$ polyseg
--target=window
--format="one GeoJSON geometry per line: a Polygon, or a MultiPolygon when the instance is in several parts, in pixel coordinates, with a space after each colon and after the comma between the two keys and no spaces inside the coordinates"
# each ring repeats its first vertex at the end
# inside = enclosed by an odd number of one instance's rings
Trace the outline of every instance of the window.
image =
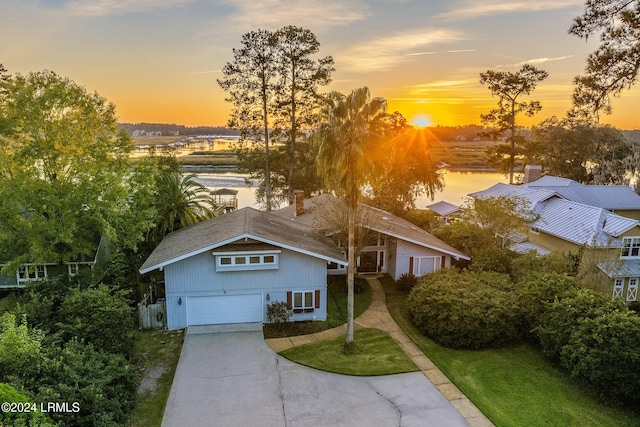
{"type": "Polygon", "coordinates": [[[628,282],[628,285],[626,299],[627,302],[636,301],[637,299],[638,282],[638,278],[630,278],[628,282]]]}
{"type": "Polygon", "coordinates": [[[441,257],[415,257],[415,271],[412,273],[417,276],[418,276],[432,272],[441,269],[441,257]]]}
{"type": "Polygon", "coordinates": [[[213,254],[216,258],[217,271],[246,270],[278,269],[278,254],[280,251],[275,252],[273,251],[257,251],[255,252],[218,253],[214,252],[213,254]]]}
{"type": "Polygon", "coordinates": [[[330,270],[336,270],[340,269],[341,270],[346,268],[346,266],[342,264],[338,264],[334,262],[328,262],[327,269],[330,270]]]}
{"type": "Polygon", "coordinates": [[[640,258],[640,237],[624,237],[623,240],[623,246],[621,256],[621,258],[640,258]]]}
{"type": "Polygon", "coordinates": [[[314,291],[306,291],[304,292],[293,292],[293,309],[294,313],[309,312],[313,312],[314,308],[314,291]]]}
{"type": "Polygon", "coordinates": [[[75,263],[69,263],[68,266],[68,273],[70,277],[73,277],[77,275],[79,270],[79,264],[75,263]]]}
{"type": "Polygon", "coordinates": [[[47,278],[47,270],[45,265],[23,265],[18,268],[17,274],[17,278],[18,284],[23,284],[27,282],[47,278]]]}
{"type": "Polygon", "coordinates": [[[623,297],[624,279],[622,278],[616,278],[614,284],[612,299],[621,298],[623,297]]]}

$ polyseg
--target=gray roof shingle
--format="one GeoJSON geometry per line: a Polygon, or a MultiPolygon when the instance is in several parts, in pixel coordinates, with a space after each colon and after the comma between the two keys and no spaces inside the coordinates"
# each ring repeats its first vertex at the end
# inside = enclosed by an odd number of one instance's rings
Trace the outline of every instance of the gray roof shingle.
{"type": "MultiPolygon", "coordinates": [[[[424,230],[404,219],[382,210],[361,204],[361,211],[360,215],[364,220],[366,228],[383,233],[390,236],[451,255],[455,258],[469,260],[468,256],[424,230]]],[[[294,222],[311,226],[321,230],[327,228],[325,219],[331,210],[336,208],[337,198],[328,194],[324,194],[304,201],[304,213],[299,216],[294,216],[294,206],[288,206],[271,213],[294,222]]]]}
{"type": "Polygon", "coordinates": [[[245,237],[330,261],[346,264],[346,260],[331,239],[316,233],[314,229],[306,225],[293,222],[274,215],[247,207],[200,223],[190,227],[171,233],[164,238],[141,267],[140,272],[145,273],[189,257],[224,245],[241,239],[245,237]]]}

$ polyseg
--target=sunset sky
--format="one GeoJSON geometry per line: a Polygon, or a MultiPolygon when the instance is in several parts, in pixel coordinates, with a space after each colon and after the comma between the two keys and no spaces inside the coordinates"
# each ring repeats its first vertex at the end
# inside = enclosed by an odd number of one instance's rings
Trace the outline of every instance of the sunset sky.
{"type": "MultiPolygon", "coordinates": [[[[584,10],[584,0],[303,0],[0,0],[0,61],[11,74],[50,69],[100,94],[115,104],[121,122],[157,122],[196,125],[225,125],[230,109],[216,81],[224,64],[232,58],[232,48],[239,46],[242,33],[258,29],[275,30],[287,25],[303,26],[314,32],[321,44],[320,56],[334,56],[336,71],[329,89],[347,93],[354,88],[368,85],[373,95],[387,98],[390,111],[399,110],[408,120],[425,124],[449,125],[479,123],[480,115],[494,107],[496,101],[479,81],[479,74],[489,69],[513,71],[528,63],[548,71],[550,76],[535,91],[532,98],[541,101],[544,110],[532,119],[521,119],[522,124],[535,124],[552,115],[563,116],[570,107],[573,77],[583,72],[587,55],[598,45],[596,39],[587,42],[567,33],[573,19],[584,10]]],[[[634,87],[613,101],[614,113],[601,121],[625,129],[640,128],[640,87],[634,87]]]]}

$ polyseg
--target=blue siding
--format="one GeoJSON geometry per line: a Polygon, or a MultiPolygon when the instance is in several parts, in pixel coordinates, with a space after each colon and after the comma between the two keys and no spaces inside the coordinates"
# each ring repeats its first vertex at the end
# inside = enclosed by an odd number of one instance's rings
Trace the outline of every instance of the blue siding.
{"type": "Polygon", "coordinates": [[[210,251],[188,258],[165,267],[164,272],[167,303],[167,316],[169,329],[175,329],[187,326],[186,297],[212,295],[262,293],[264,308],[263,319],[266,323],[266,305],[276,301],[286,301],[286,291],[305,291],[320,290],[321,300],[320,308],[311,313],[295,314],[292,320],[326,320],[326,290],[327,264],[324,260],[284,249],[279,255],[278,269],[249,271],[216,271],[215,258],[210,251]],[[182,298],[182,305],[178,304],[179,298],[182,298]],[[269,301],[265,300],[269,294],[269,301]]]}

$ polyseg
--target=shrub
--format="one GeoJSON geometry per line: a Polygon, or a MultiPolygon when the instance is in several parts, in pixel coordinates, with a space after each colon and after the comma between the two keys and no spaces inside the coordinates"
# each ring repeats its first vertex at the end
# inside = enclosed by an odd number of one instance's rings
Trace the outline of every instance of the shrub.
{"type": "Polygon", "coordinates": [[[28,283],[27,288],[27,300],[24,305],[24,309],[31,326],[41,329],[46,333],[53,332],[57,330],[56,324],[61,320],[58,311],[61,304],[70,294],[73,289],[78,287],[87,288],[79,282],[74,280],[70,282],[67,276],[63,275],[56,277],[41,281],[36,281],[28,283]]]}
{"type": "Polygon", "coordinates": [[[116,291],[105,285],[100,285],[96,288],[83,290],[75,288],[71,293],[62,303],[59,310],[59,315],[62,320],[57,325],[64,339],[68,340],[75,337],[82,341],[93,344],[97,349],[129,356],[133,349],[133,320],[132,310],[126,297],[126,291],[120,290],[116,291]]]}
{"type": "Polygon", "coordinates": [[[456,348],[481,348],[501,346],[518,338],[520,321],[518,313],[517,297],[508,275],[486,272],[458,272],[447,268],[421,277],[408,298],[408,308],[413,322],[424,334],[449,347],[456,348]]]}
{"type": "Polygon", "coordinates": [[[396,285],[398,289],[407,294],[414,288],[417,282],[417,277],[412,274],[405,273],[400,276],[396,282],[396,285]]]}
{"type": "Polygon", "coordinates": [[[61,349],[52,348],[42,368],[37,387],[39,391],[37,399],[44,402],[77,402],[80,408],[80,412],[51,413],[51,417],[64,425],[77,427],[125,425],[134,404],[138,380],[135,368],[121,355],[98,350],[92,345],[86,345],[74,339],[66,344],[61,349]]]}
{"type": "Polygon", "coordinates": [[[268,322],[276,324],[277,329],[281,330],[286,322],[287,323],[290,319],[293,312],[287,307],[287,303],[283,301],[278,301],[267,305],[267,318],[268,322]]]}
{"type": "Polygon", "coordinates": [[[35,426],[48,427],[55,426],[50,418],[40,411],[38,406],[30,399],[25,395],[19,392],[14,388],[8,384],[0,383],[0,402],[35,404],[37,411],[22,412],[0,411],[0,425],[19,427],[35,426]]]}
{"type": "Polygon", "coordinates": [[[592,318],[582,318],[572,332],[567,344],[563,346],[560,354],[562,365],[569,371],[572,376],[585,380],[596,388],[598,392],[608,400],[621,401],[626,404],[640,404],[640,319],[625,308],[620,310],[614,310],[592,318]]]}
{"type": "Polygon", "coordinates": [[[493,271],[503,273],[510,273],[511,260],[516,254],[503,246],[489,230],[483,228],[476,224],[466,221],[459,221],[445,226],[435,232],[436,237],[437,237],[468,255],[473,259],[470,263],[465,261],[453,263],[459,267],[468,267],[468,269],[475,271],[493,271]]]}
{"type": "Polygon", "coordinates": [[[44,335],[40,330],[28,330],[26,316],[24,316],[20,324],[16,324],[16,316],[10,313],[4,313],[0,319],[0,377],[6,378],[12,376],[20,377],[30,370],[32,365],[36,363],[40,357],[41,347],[44,335]]]}
{"type": "Polygon", "coordinates": [[[540,325],[540,317],[550,303],[557,299],[561,299],[575,293],[578,288],[574,278],[562,274],[538,272],[531,272],[518,282],[516,286],[521,314],[524,328],[523,332],[525,335],[532,334],[532,330],[540,325]]]}
{"type": "Polygon", "coordinates": [[[618,306],[617,302],[612,302],[607,296],[584,289],[575,289],[567,292],[562,299],[557,298],[545,308],[539,318],[539,324],[533,330],[539,340],[542,351],[548,357],[559,361],[563,346],[568,344],[572,334],[583,319],[596,318],[614,310],[618,306]]]}
{"type": "Polygon", "coordinates": [[[512,278],[516,281],[523,280],[527,275],[535,273],[552,273],[563,274],[576,277],[581,258],[582,250],[577,253],[572,253],[554,252],[540,257],[533,252],[519,255],[512,259],[510,269],[512,273],[512,278]]]}

